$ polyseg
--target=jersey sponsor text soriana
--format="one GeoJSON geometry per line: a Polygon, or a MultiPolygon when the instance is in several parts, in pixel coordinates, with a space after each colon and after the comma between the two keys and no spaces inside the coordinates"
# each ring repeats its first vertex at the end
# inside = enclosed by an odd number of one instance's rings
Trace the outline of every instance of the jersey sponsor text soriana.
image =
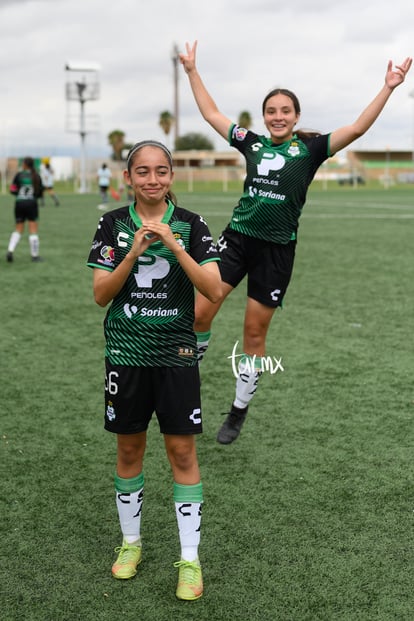
{"type": "MultiPolygon", "coordinates": [[[[158,241],[152,244],[137,260],[123,288],[113,300],[104,320],[106,344],[105,354],[112,364],[134,366],[193,366],[197,365],[196,340],[193,328],[194,314],[194,288],[175,256],[162,242],[158,241]]],[[[130,250],[135,232],[141,227],[142,223],[133,204],[105,213],[100,220],[87,262],[87,266],[113,271],[130,250]]],[[[168,223],[178,243],[182,245],[198,264],[220,260],[207,225],[201,216],[169,203],[162,222],[168,223]]]]}
{"type": "Polygon", "coordinates": [[[230,228],[249,236],[277,243],[285,244],[296,237],[298,222],[305,201],[308,188],[318,168],[329,156],[329,134],[300,139],[295,136],[290,140],[278,145],[274,144],[269,138],[262,136],[233,124],[229,131],[229,144],[239,150],[246,159],[246,175],[243,194],[233,212],[230,224],[230,228]]]}

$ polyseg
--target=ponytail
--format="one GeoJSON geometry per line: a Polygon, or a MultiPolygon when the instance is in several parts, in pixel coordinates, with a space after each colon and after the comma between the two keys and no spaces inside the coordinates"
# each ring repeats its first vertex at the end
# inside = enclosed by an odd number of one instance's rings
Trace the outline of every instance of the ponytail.
{"type": "Polygon", "coordinates": [[[33,158],[29,157],[24,157],[23,163],[30,172],[31,174],[32,184],[34,192],[34,198],[40,198],[43,192],[43,188],[40,176],[36,171],[34,166],[34,162],[33,158]]]}

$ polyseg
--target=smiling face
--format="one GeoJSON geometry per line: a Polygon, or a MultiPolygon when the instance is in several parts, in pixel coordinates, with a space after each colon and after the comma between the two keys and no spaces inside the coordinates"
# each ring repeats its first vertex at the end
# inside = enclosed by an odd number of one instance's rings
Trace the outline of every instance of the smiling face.
{"type": "Polygon", "coordinates": [[[136,196],[137,203],[152,205],[162,203],[171,186],[174,176],[169,159],[164,151],[160,147],[150,145],[139,148],[133,155],[127,171],[124,171],[124,179],[132,188],[136,196]]]}
{"type": "Polygon", "coordinates": [[[264,123],[271,136],[272,142],[279,144],[292,138],[294,127],[300,117],[295,108],[294,103],[290,97],[282,93],[278,93],[268,98],[265,102],[263,110],[263,117],[264,123]]]}

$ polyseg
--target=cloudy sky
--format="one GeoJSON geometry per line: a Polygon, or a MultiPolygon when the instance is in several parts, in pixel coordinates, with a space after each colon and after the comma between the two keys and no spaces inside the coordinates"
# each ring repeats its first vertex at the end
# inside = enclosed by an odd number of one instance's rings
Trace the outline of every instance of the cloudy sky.
{"type": "MultiPolygon", "coordinates": [[[[184,51],[185,42],[198,39],[198,69],[222,112],[236,120],[241,110],[248,110],[254,119],[253,129],[262,134],[261,103],[268,90],[281,85],[296,92],[302,105],[301,127],[329,131],[353,121],[382,87],[388,59],[398,62],[408,56],[414,56],[414,2],[410,0],[293,0],[281,2],[277,0],[0,0],[0,155],[64,155],[78,151],[80,142],[77,125],[80,117],[79,102],[65,102],[65,83],[79,79],[64,69],[67,61],[99,64],[100,99],[85,103],[88,133],[87,142],[89,154],[110,154],[106,136],[114,129],[121,129],[130,143],[145,138],[167,140],[158,124],[160,111],[174,111],[174,88],[172,51],[175,44],[184,51]]],[[[393,94],[380,118],[370,132],[352,146],[362,149],[413,149],[414,138],[414,84],[413,67],[404,82],[393,94]]],[[[226,149],[226,143],[211,130],[201,118],[193,100],[185,73],[179,67],[179,133],[198,132],[210,137],[217,149],[226,149]]]]}

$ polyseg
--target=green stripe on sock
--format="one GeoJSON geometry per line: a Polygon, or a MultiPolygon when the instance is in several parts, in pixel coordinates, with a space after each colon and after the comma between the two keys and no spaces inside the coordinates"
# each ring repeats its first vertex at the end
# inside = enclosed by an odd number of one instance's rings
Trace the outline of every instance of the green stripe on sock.
{"type": "Polygon", "coordinates": [[[197,484],[193,485],[184,485],[174,482],[174,502],[203,502],[203,491],[201,482],[197,484]]]}
{"type": "Polygon", "coordinates": [[[127,479],[120,477],[115,473],[114,479],[115,487],[115,491],[122,493],[132,493],[138,491],[144,487],[144,476],[142,472],[135,477],[127,479]]]}
{"type": "Polygon", "coordinates": [[[240,363],[245,364],[246,364],[246,362],[253,371],[253,365],[255,371],[261,371],[262,369],[262,357],[260,356],[254,356],[243,353],[241,357],[240,358],[240,363]],[[254,361],[254,366],[253,363],[253,359],[254,361]]]}
{"type": "Polygon", "coordinates": [[[197,342],[204,342],[209,340],[211,336],[211,331],[208,331],[204,332],[195,332],[196,336],[197,342]]]}

